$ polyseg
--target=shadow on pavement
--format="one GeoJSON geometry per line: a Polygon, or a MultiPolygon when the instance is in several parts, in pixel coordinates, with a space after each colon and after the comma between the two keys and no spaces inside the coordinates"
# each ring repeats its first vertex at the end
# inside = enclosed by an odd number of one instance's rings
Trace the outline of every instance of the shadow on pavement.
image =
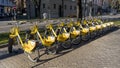
{"type": "MultiPolygon", "coordinates": [[[[37,65],[30,67],[32,68],[36,68],[36,67],[45,63],[53,59],[57,58],[66,54],[72,51],[74,51],[72,50],[74,49],[70,50],[57,54],[57,56],[47,59],[43,60],[39,60],[38,63],[39,64],[35,64],[37,65]]],[[[43,55],[44,55],[44,54],[43,53],[43,55]]],[[[42,55],[41,54],[41,56],[42,56],[42,55]]]]}
{"type": "MultiPolygon", "coordinates": [[[[60,53],[59,53],[53,57],[48,59],[39,60],[37,64],[31,67],[34,68],[47,62],[53,59],[57,58],[66,54],[79,48],[82,46],[83,46],[90,43],[91,42],[95,40],[108,34],[118,30],[120,28],[116,27],[114,29],[105,33],[105,34],[94,39],[92,39],[88,41],[84,42],[83,40],[81,43],[81,44],[74,46],[70,49],[66,50],[62,48],[60,48],[60,53]]],[[[7,53],[7,49],[6,51],[4,50],[5,51],[0,51],[0,60],[1,60],[12,57],[12,56],[16,56],[20,54],[23,54],[23,50],[19,50],[13,53],[9,54],[7,53]]],[[[41,56],[45,55],[45,54],[44,52],[41,56]]]]}
{"type": "MultiPolygon", "coordinates": [[[[57,58],[66,54],[79,48],[82,46],[83,46],[90,43],[91,42],[95,40],[108,34],[118,30],[120,28],[116,27],[112,30],[107,32],[101,36],[97,37],[94,39],[90,39],[90,40],[85,42],[83,41],[82,40],[81,44],[73,46],[71,49],[65,51],[58,54],[57,55],[57,56],[47,59],[43,60],[39,60],[38,62],[39,63],[35,65],[30,68],[36,68],[36,67],[45,63],[53,59],[57,58]]],[[[63,51],[65,49],[62,48],[59,50],[63,51]]],[[[41,54],[41,56],[42,56],[42,55],[41,54]]]]}
{"type": "Polygon", "coordinates": [[[9,54],[8,51],[0,51],[0,60],[1,60],[12,57],[12,56],[16,56],[20,54],[23,54],[23,51],[21,50],[17,51],[12,52],[14,53],[9,54]]]}
{"type": "Polygon", "coordinates": [[[2,44],[4,45],[0,45],[0,49],[7,47],[8,44],[2,44]]]}

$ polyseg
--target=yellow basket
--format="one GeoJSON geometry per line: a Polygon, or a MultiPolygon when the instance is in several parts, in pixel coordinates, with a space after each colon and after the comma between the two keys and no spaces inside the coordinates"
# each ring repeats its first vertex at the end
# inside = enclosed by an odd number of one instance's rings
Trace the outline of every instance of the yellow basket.
{"type": "Polygon", "coordinates": [[[78,30],[73,30],[75,31],[71,32],[71,38],[76,38],[79,34],[80,36],[80,31],[78,30]]]}
{"type": "Polygon", "coordinates": [[[88,33],[89,31],[89,29],[87,28],[83,28],[81,32],[82,32],[82,35],[84,35],[88,33]]]}
{"type": "Polygon", "coordinates": [[[61,42],[63,42],[67,40],[70,36],[70,34],[68,33],[64,33],[59,35],[58,34],[57,40],[61,42]]]}
{"type": "Polygon", "coordinates": [[[46,46],[51,46],[55,41],[55,37],[53,36],[48,36],[48,37],[43,39],[43,45],[46,46]]]}
{"type": "Polygon", "coordinates": [[[90,26],[90,31],[92,32],[96,30],[96,27],[92,26],[91,28],[90,26]]]}

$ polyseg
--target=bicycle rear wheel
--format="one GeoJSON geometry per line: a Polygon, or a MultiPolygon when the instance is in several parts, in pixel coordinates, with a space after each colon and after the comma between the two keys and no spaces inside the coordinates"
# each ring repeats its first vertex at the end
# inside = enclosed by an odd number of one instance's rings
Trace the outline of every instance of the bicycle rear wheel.
{"type": "Polygon", "coordinates": [[[84,41],[88,41],[90,38],[90,33],[87,33],[87,34],[83,36],[82,34],[81,39],[84,41]]]}
{"type": "Polygon", "coordinates": [[[72,40],[72,44],[75,45],[77,45],[81,43],[81,36],[80,36],[76,37],[76,38],[72,40]]]}
{"type": "Polygon", "coordinates": [[[39,48],[38,50],[37,48],[34,52],[30,53],[28,53],[24,51],[25,55],[27,56],[29,60],[33,62],[37,62],[39,60],[40,56],[39,48]]]}
{"type": "Polygon", "coordinates": [[[68,49],[72,47],[71,40],[70,39],[66,40],[63,44],[62,42],[62,47],[66,49],[68,49]]]}
{"type": "Polygon", "coordinates": [[[46,53],[49,54],[53,54],[53,55],[57,53],[58,49],[58,45],[56,44],[54,44],[50,47],[46,47],[46,53]]]}

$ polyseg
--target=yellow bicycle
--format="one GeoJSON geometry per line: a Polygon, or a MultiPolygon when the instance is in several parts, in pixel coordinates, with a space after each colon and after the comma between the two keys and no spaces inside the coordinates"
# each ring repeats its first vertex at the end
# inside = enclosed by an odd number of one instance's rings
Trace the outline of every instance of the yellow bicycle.
{"type": "MultiPolygon", "coordinates": [[[[35,40],[36,38],[37,42],[38,40],[41,45],[42,46],[46,48],[46,51],[44,51],[48,54],[56,54],[58,47],[57,48],[56,35],[55,37],[51,30],[47,27],[45,30],[45,33],[43,34],[40,33],[39,30],[38,26],[35,24],[35,25],[31,27],[30,32],[28,35],[31,35],[36,37],[35,40]]],[[[29,39],[29,38],[28,37],[28,39],[29,39]]]]}
{"type": "Polygon", "coordinates": [[[53,28],[52,24],[48,24],[47,27],[49,27],[49,28],[53,33],[56,38],[56,42],[58,43],[58,46],[62,46],[63,48],[67,49],[71,48],[72,45],[71,44],[70,33],[66,31],[68,30],[66,30],[67,26],[66,28],[64,23],[59,23],[61,24],[58,24],[56,28],[53,28]]]}
{"type": "Polygon", "coordinates": [[[38,48],[39,48],[39,45],[37,41],[35,40],[27,40],[23,41],[19,33],[20,33],[19,28],[18,26],[15,26],[11,28],[9,38],[9,42],[8,49],[9,53],[12,53],[13,49],[12,49],[15,41],[17,41],[18,45],[20,45],[22,49],[24,52],[32,62],[37,62],[38,61],[40,56],[38,48]],[[35,54],[34,55],[34,56],[31,55],[35,54]]]}
{"type": "Polygon", "coordinates": [[[76,23],[76,27],[79,27],[76,29],[80,29],[81,35],[81,39],[84,41],[88,41],[90,38],[90,34],[89,27],[86,21],[84,20],[82,24],[81,25],[80,21],[77,21],[76,23]]]}
{"type": "Polygon", "coordinates": [[[71,21],[71,22],[66,25],[67,26],[67,30],[70,34],[71,39],[71,43],[74,45],[76,45],[80,44],[81,40],[81,33],[79,32],[81,32],[79,28],[76,23],[75,23],[71,21]]]}

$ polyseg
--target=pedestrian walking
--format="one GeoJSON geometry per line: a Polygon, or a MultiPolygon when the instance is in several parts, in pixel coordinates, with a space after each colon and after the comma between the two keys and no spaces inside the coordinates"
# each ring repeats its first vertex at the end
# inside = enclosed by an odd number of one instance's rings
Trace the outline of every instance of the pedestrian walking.
{"type": "Polygon", "coordinates": [[[47,19],[47,13],[43,13],[43,19],[47,19]]]}

